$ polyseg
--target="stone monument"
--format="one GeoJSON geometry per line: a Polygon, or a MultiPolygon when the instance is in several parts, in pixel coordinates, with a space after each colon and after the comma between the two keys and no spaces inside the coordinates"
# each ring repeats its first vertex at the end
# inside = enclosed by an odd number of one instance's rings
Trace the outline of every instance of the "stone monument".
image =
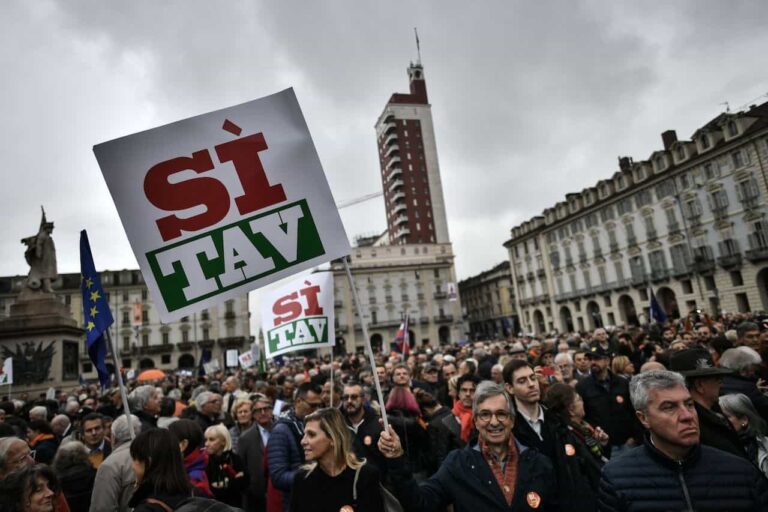
{"type": "MultiPolygon", "coordinates": [[[[20,240],[26,247],[24,255],[30,269],[15,303],[11,305],[9,316],[0,320],[0,358],[13,358],[13,391],[33,393],[37,391],[43,392],[50,387],[77,385],[80,373],[80,355],[84,337],[82,330],[66,305],[61,302],[54,293],[53,286],[57,279],[56,251],[52,236],[54,224],[47,221],[44,209],[37,234],[20,240]]],[[[5,394],[5,390],[0,390],[0,394],[5,394]]],[[[29,398],[37,398],[32,393],[29,398]]]]}

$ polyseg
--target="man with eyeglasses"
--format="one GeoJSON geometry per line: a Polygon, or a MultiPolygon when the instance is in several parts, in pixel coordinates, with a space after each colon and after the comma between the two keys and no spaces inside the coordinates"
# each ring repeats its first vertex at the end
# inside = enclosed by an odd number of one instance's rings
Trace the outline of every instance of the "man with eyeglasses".
{"type": "Polygon", "coordinates": [[[274,420],[272,412],[273,408],[272,402],[266,395],[260,394],[251,395],[253,403],[252,414],[253,412],[254,425],[240,436],[237,451],[247,469],[249,484],[243,493],[243,510],[261,512],[266,510],[267,475],[264,469],[264,461],[266,449],[270,438],[274,420]]]}
{"type": "Polygon", "coordinates": [[[268,453],[268,463],[270,480],[275,489],[282,491],[284,510],[288,510],[290,499],[290,493],[296,473],[305,462],[303,450],[300,443],[304,433],[304,418],[311,413],[323,406],[320,386],[311,382],[304,382],[296,390],[293,407],[278,420],[269,438],[268,453]]]}
{"type": "Polygon", "coordinates": [[[515,415],[510,399],[501,385],[486,381],[477,386],[473,403],[474,422],[479,434],[479,443],[450,453],[435,475],[420,484],[414,480],[406,462],[400,440],[391,428],[380,436],[379,449],[387,457],[389,470],[395,493],[401,503],[406,503],[411,510],[438,511],[453,503],[456,510],[509,511],[550,511],[556,506],[553,488],[554,477],[551,464],[545,456],[518,443],[512,433],[515,415]]]}
{"type": "Polygon", "coordinates": [[[377,447],[378,440],[383,428],[379,423],[379,417],[370,407],[366,405],[362,387],[359,383],[351,381],[344,385],[341,397],[341,410],[349,429],[353,434],[353,448],[359,458],[364,458],[382,472],[386,470],[382,456],[377,447]]]}

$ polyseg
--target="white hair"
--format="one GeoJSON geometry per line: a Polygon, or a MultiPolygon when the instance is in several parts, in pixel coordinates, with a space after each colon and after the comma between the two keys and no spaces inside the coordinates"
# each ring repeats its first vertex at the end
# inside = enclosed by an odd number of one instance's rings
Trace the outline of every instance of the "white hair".
{"type": "Polygon", "coordinates": [[[44,406],[36,406],[30,409],[29,414],[30,421],[34,421],[36,419],[47,421],[48,409],[44,406]]]}
{"type": "Polygon", "coordinates": [[[762,361],[761,356],[752,348],[745,346],[740,346],[740,347],[728,349],[724,351],[719,361],[721,367],[729,369],[739,373],[753,365],[759,365],[762,361]]]}
{"type": "Polygon", "coordinates": [[[156,392],[156,388],[151,385],[143,385],[134,389],[128,396],[130,408],[134,411],[143,411],[146,405],[156,392]]]}
{"type": "MultiPolygon", "coordinates": [[[[114,420],[111,426],[111,434],[116,447],[131,440],[131,433],[128,424],[128,420],[125,414],[122,414],[114,420]]],[[[138,435],[141,431],[141,423],[138,417],[134,415],[131,415],[131,422],[133,429],[134,435],[138,435]]]]}
{"type": "Polygon", "coordinates": [[[686,387],[684,377],[678,373],[666,370],[653,370],[636,375],[631,379],[629,387],[631,401],[635,410],[643,411],[647,411],[650,391],[654,389],[670,389],[678,387],[686,387]]]}
{"type": "Polygon", "coordinates": [[[554,361],[555,364],[567,364],[574,365],[573,360],[570,354],[568,353],[562,352],[564,353],[559,353],[555,356],[554,361]]]}

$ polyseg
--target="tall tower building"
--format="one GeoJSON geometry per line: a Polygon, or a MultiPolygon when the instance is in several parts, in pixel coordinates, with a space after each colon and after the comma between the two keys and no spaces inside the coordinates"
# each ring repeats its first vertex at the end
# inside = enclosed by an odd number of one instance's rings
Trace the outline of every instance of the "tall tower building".
{"type": "Polygon", "coordinates": [[[377,136],[381,173],[386,209],[389,244],[450,243],[430,104],[428,100],[423,68],[420,62],[410,64],[408,71],[410,86],[410,94],[393,93],[375,125],[377,136]]]}

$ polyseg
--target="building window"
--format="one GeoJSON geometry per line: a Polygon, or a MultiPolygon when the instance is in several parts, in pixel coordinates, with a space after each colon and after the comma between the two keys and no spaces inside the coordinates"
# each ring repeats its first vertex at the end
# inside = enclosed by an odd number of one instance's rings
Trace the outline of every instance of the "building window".
{"type": "Polygon", "coordinates": [[[123,302],[128,302],[129,300],[129,294],[127,292],[123,292],[122,297],[123,302]]]}
{"type": "Polygon", "coordinates": [[[149,323],[149,312],[147,308],[143,308],[142,311],[142,325],[148,325],[149,323]]]}
{"type": "Polygon", "coordinates": [[[710,146],[710,142],[709,137],[707,134],[703,134],[700,139],[701,148],[707,150],[710,146]]]}
{"type": "Polygon", "coordinates": [[[719,167],[716,162],[706,162],[702,167],[703,174],[706,180],[712,180],[720,177],[719,167]]]}
{"type": "Polygon", "coordinates": [[[673,269],[679,273],[686,272],[689,264],[689,258],[686,244],[679,244],[674,246],[670,247],[670,253],[672,261],[673,269]]]}
{"type": "Polygon", "coordinates": [[[146,301],[148,297],[148,293],[147,289],[142,289],[141,295],[142,301],[146,301]]]}
{"type": "Polygon", "coordinates": [[[149,345],[149,335],[147,334],[142,334],[142,346],[144,347],[148,347],[149,345]]]}
{"type": "Polygon", "coordinates": [[[606,222],[615,218],[614,210],[612,205],[609,205],[602,209],[600,213],[602,222],[606,222]]]}
{"type": "Polygon", "coordinates": [[[737,124],[733,121],[729,121],[727,125],[729,137],[734,137],[739,134],[738,133],[738,128],[737,124]]]}
{"type": "Polygon", "coordinates": [[[686,279],[681,281],[681,286],[684,294],[691,294],[693,293],[693,289],[692,282],[690,279],[686,279]]]}
{"type": "Polygon", "coordinates": [[[746,293],[738,293],[735,295],[737,306],[737,308],[740,313],[746,313],[751,311],[748,298],[746,293]]]}
{"type": "Polygon", "coordinates": [[[736,184],[737,198],[743,203],[745,207],[750,208],[757,206],[757,203],[759,195],[759,190],[757,182],[754,178],[749,178],[749,179],[741,181],[736,184]]]}
{"type": "Polygon", "coordinates": [[[680,145],[677,149],[677,159],[679,160],[683,160],[686,158],[686,154],[684,146],[680,145]]]}
{"type": "Polygon", "coordinates": [[[738,169],[743,167],[749,163],[749,160],[746,152],[742,151],[743,150],[738,150],[731,153],[731,157],[732,163],[734,169],[738,169]]]}
{"type": "Polygon", "coordinates": [[[203,340],[209,340],[209,329],[207,328],[203,328],[202,330],[202,334],[203,340]]]}
{"type": "Polygon", "coordinates": [[[161,357],[161,364],[166,365],[171,363],[171,355],[169,354],[162,354],[161,357]]]}
{"type": "Polygon", "coordinates": [[[657,250],[649,253],[649,261],[652,272],[661,272],[666,270],[666,260],[664,252],[661,250],[657,250]]]}
{"type": "Polygon", "coordinates": [[[632,212],[633,210],[632,202],[630,198],[625,198],[617,203],[617,210],[619,215],[624,215],[632,212]]]}
{"type": "Polygon", "coordinates": [[[169,334],[168,332],[163,332],[162,335],[162,342],[164,345],[168,345],[170,343],[169,334]]]}
{"type": "Polygon", "coordinates": [[[123,344],[123,350],[127,351],[130,350],[130,337],[128,336],[123,336],[122,340],[123,344]]]}
{"type": "Polygon", "coordinates": [[[189,332],[188,330],[184,330],[183,332],[182,330],[182,343],[188,343],[189,341],[189,332]]]}
{"type": "Polygon", "coordinates": [[[743,286],[744,284],[742,273],[740,271],[736,270],[737,271],[732,271],[730,272],[730,276],[732,284],[734,287],[743,286]]]}
{"type": "Polygon", "coordinates": [[[122,314],[122,326],[126,326],[130,325],[130,312],[128,311],[123,311],[122,314]]]}

